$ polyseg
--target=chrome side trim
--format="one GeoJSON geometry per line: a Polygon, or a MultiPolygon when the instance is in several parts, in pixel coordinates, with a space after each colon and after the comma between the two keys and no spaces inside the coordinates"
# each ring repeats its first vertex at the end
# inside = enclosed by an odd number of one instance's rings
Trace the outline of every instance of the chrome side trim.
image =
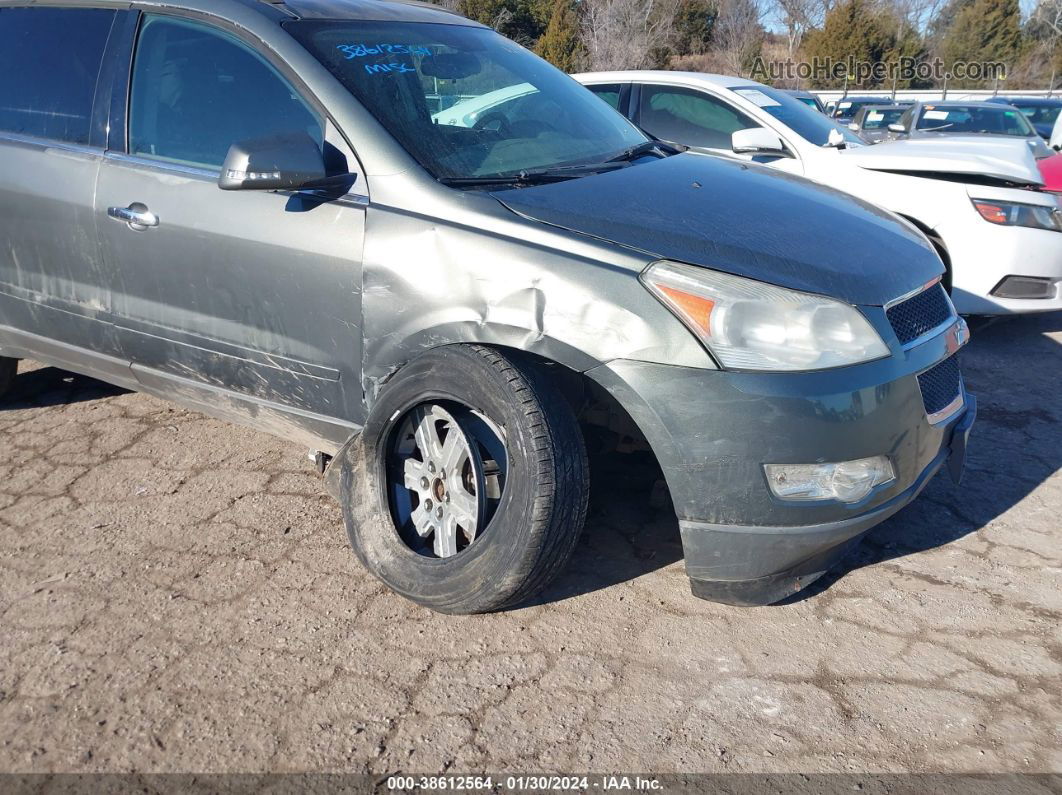
{"type": "Polygon", "coordinates": [[[336,200],[336,203],[358,207],[367,208],[370,203],[369,197],[367,195],[357,194],[348,194],[336,200]]]}
{"type": "Polygon", "coordinates": [[[884,309],[887,310],[914,297],[915,296],[930,289],[941,282],[942,276],[937,278],[890,301],[884,305],[884,309]]]}
{"type": "Polygon", "coordinates": [[[220,171],[182,165],[145,157],[110,151],[106,151],[104,155],[105,159],[116,162],[131,165],[142,166],[164,171],[190,176],[217,180],[220,176],[220,171]]]}
{"type": "Polygon", "coordinates": [[[43,151],[52,150],[57,150],[96,157],[104,156],[104,152],[102,148],[76,144],[14,133],[0,131],[0,142],[20,144],[37,148],[43,151]]]}

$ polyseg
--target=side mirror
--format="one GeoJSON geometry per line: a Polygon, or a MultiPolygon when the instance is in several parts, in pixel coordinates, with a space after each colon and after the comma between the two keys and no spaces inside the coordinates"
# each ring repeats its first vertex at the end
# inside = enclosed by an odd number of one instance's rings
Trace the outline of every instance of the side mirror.
{"type": "Polygon", "coordinates": [[[895,133],[906,133],[906,129],[904,125],[899,123],[893,123],[888,125],[888,131],[895,133]]]}
{"type": "Polygon", "coordinates": [[[858,124],[854,122],[852,122],[847,125],[850,130],[854,132],[859,132],[859,128],[860,129],[858,124]]]}
{"type": "Polygon", "coordinates": [[[218,185],[221,189],[229,191],[246,190],[300,190],[319,186],[327,181],[324,157],[320,147],[305,131],[236,143],[231,146],[224,162],[218,185]]]}
{"type": "Polygon", "coordinates": [[[789,155],[780,138],[768,129],[761,127],[757,127],[735,131],[732,135],[732,150],[736,153],[761,154],[785,156],[789,155]]]}

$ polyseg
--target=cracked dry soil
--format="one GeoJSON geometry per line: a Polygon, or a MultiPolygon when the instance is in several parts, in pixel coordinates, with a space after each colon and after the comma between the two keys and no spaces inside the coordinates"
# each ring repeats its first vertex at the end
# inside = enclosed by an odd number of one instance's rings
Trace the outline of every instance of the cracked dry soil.
{"type": "Polygon", "coordinates": [[[361,569],[347,545],[337,508],[300,447],[77,376],[24,362],[15,393],[0,405],[0,771],[401,771],[904,772],[1062,772],[1062,400],[1062,314],[1000,322],[977,331],[963,362],[968,382],[981,401],[963,488],[938,475],[922,498],[876,530],[835,572],[786,605],[742,610],[697,600],[689,594],[674,520],[649,502],[652,476],[628,459],[595,480],[591,518],[571,568],[536,604],[504,614],[458,618],[432,614],[391,594],[361,569]]]}

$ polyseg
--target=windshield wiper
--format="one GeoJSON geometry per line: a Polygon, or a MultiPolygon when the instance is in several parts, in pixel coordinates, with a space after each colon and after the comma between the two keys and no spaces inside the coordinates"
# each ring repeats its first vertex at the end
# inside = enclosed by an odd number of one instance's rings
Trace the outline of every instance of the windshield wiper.
{"type": "Polygon", "coordinates": [[[570,165],[539,169],[524,170],[510,174],[504,174],[470,177],[441,177],[438,181],[447,186],[455,187],[506,184],[526,186],[545,184],[573,179],[619,168],[623,164],[609,162],[607,163],[570,165]]]}
{"type": "Polygon", "coordinates": [[[668,156],[680,153],[686,149],[677,147],[659,140],[650,140],[629,148],[617,155],[605,161],[606,163],[623,162],[630,161],[654,151],[659,151],[668,156]]]}

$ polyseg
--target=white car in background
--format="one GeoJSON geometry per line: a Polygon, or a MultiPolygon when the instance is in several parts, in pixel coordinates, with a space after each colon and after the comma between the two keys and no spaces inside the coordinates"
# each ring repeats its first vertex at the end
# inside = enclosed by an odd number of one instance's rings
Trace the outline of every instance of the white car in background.
{"type": "Polygon", "coordinates": [[[937,248],[947,268],[946,283],[958,311],[964,314],[991,315],[1062,310],[1062,219],[1056,195],[1042,191],[1043,180],[1025,140],[957,136],[866,145],[858,136],[784,92],[750,80],[711,74],[655,71],[626,71],[574,75],[577,79],[658,139],[691,147],[691,151],[741,157],[818,181],[894,212],[918,227],[937,248]]]}

